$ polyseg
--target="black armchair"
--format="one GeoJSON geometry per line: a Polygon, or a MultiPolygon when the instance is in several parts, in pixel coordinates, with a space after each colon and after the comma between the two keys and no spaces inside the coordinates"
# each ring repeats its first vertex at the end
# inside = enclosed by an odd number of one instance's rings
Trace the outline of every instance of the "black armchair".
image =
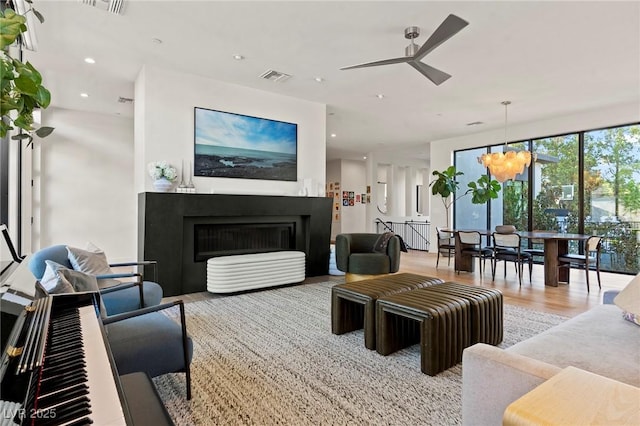
{"type": "Polygon", "coordinates": [[[363,278],[357,275],[377,275],[393,273],[399,271],[401,245],[400,238],[395,235],[391,235],[387,234],[388,239],[381,237],[386,234],[364,233],[349,233],[336,235],[336,263],[339,270],[347,273],[346,277],[346,281],[353,281],[363,278]]]}

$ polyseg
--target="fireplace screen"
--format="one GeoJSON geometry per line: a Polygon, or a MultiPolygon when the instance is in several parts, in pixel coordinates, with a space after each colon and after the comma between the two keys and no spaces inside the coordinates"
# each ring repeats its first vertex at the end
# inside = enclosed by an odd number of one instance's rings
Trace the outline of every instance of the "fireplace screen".
{"type": "Polygon", "coordinates": [[[194,236],[195,248],[194,253],[195,261],[205,261],[210,258],[218,256],[255,253],[295,249],[295,223],[230,224],[225,223],[223,224],[198,224],[194,226],[194,236]]]}

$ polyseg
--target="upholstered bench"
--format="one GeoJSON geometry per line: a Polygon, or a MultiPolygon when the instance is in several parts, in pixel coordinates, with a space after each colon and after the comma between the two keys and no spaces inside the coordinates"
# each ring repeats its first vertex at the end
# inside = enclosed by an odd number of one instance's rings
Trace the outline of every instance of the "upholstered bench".
{"type": "Polygon", "coordinates": [[[502,341],[503,331],[503,296],[498,290],[482,288],[449,282],[435,286],[413,290],[379,298],[376,303],[376,340],[378,353],[385,355],[419,342],[421,353],[421,372],[430,375],[435,375],[461,362],[463,350],[470,345],[480,342],[496,345],[502,341]]]}
{"type": "Polygon", "coordinates": [[[305,253],[298,251],[280,251],[276,252],[259,253],[240,255],[224,256],[212,258],[207,261],[207,291],[214,293],[228,293],[302,282],[305,278],[305,253]]]}
{"type": "Polygon", "coordinates": [[[378,298],[384,296],[443,283],[444,281],[438,278],[408,273],[398,273],[377,278],[335,285],[332,289],[331,309],[332,321],[332,333],[337,335],[364,328],[364,341],[366,348],[376,350],[375,309],[375,303],[378,298]]]}

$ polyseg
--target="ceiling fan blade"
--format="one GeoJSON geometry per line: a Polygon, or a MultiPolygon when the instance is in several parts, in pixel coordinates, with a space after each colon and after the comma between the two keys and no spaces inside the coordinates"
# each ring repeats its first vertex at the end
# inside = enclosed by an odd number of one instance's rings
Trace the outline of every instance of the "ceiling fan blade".
{"type": "Polygon", "coordinates": [[[383,60],[356,65],[340,68],[340,70],[346,70],[360,68],[377,66],[394,64],[408,62],[414,59],[411,57],[400,57],[391,59],[383,60]]]}
{"type": "Polygon", "coordinates": [[[444,42],[456,34],[469,24],[468,22],[451,13],[440,25],[429,38],[420,48],[414,57],[415,60],[420,60],[425,56],[444,42]]]}
{"type": "Polygon", "coordinates": [[[434,84],[439,85],[441,84],[451,77],[451,75],[418,61],[410,61],[409,64],[434,83],[434,84]]]}

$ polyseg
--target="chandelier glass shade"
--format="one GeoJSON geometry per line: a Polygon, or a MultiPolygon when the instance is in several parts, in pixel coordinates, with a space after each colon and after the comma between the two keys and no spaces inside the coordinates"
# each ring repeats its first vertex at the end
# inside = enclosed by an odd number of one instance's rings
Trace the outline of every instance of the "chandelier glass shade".
{"type": "Polygon", "coordinates": [[[507,150],[507,141],[506,137],[507,125],[507,106],[512,102],[508,101],[501,102],[505,107],[505,148],[504,152],[496,152],[484,154],[478,157],[478,162],[489,169],[490,173],[494,176],[496,180],[502,183],[508,179],[515,180],[516,176],[523,173],[526,167],[530,166],[532,158],[535,159],[535,157],[530,151],[519,151],[507,150]]]}

